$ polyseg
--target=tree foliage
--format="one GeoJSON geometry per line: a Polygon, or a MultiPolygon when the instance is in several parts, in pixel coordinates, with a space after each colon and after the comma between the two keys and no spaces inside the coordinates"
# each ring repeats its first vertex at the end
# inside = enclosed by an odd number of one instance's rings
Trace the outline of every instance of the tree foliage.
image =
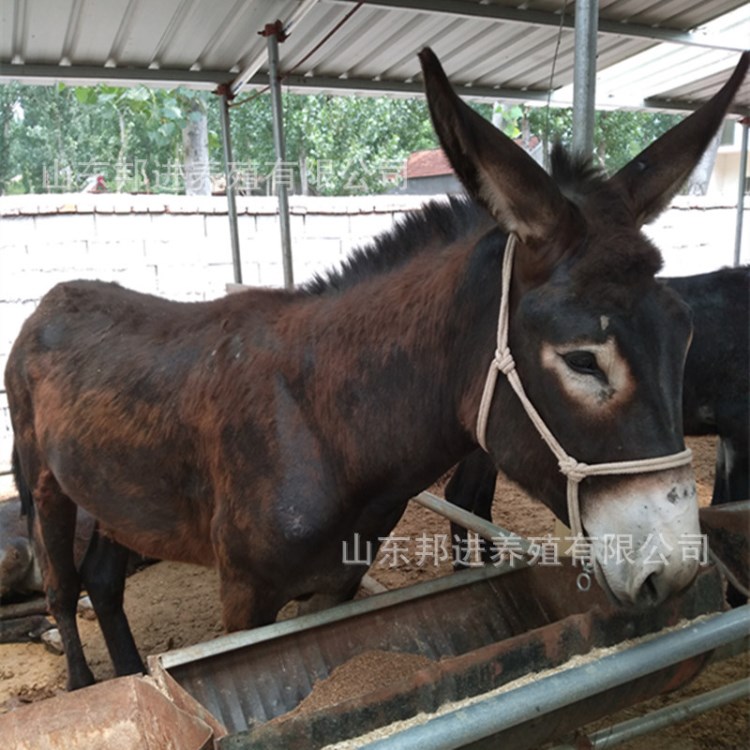
{"type": "MultiPolygon", "coordinates": [[[[183,131],[190,118],[207,116],[211,174],[223,174],[218,98],[203,91],[111,87],[25,86],[14,83],[0,86],[0,193],[79,190],[90,176],[102,173],[111,191],[183,192],[184,188],[183,131]]],[[[375,193],[394,188],[409,152],[438,147],[424,99],[285,94],[283,98],[286,145],[286,162],[276,165],[273,147],[271,109],[268,95],[255,96],[231,109],[234,169],[240,187],[250,193],[272,193],[275,180],[284,179],[293,191],[324,195],[375,193]]],[[[595,158],[609,171],[615,171],[676,121],[674,116],[621,112],[606,112],[597,114],[595,158]]],[[[494,119],[508,135],[533,134],[569,143],[572,127],[571,111],[481,104],[473,105],[485,118],[494,119]]]]}
{"type": "MultiPolygon", "coordinates": [[[[295,192],[309,192],[322,195],[381,192],[396,183],[406,157],[413,151],[437,146],[424,100],[319,95],[301,96],[288,94],[283,97],[286,160],[281,167],[295,192]]],[[[273,147],[271,110],[269,96],[261,96],[232,109],[233,156],[240,170],[246,169],[260,192],[271,190],[275,158],[273,147]]]]}
{"type": "MultiPolygon", "coordinates": [[[[653,141],[682,119],[683,115],[626,111],[597,111],[595,116],[593,160],[609,174],[613,174],[653,141]]],[[[569,147],[572,141],[573,127],[573,111],[569,108],[553,108],[548,111],[544,108],[526,109],[524,116],[528,117],[530,131],[542,137],[546,134],[549,144],[558,141],[569,147]]]]}

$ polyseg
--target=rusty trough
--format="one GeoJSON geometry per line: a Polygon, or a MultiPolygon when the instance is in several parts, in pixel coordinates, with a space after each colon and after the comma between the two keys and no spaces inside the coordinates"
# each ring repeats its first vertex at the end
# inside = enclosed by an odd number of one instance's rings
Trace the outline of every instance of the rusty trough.
{"type": "Polygon", "coordinates": [[[710,550],[730,582],[747,595],[750,590],[750,500],[744,500],[700,509],[700,521],[702,530],[708,537],[710,550]]]}
{"type": "MultiPolygon", "coordinates": [[[[569,565],[528,567],[505,575],[491,568],[467,571],[439,580],[343,605],[334,609],[153,657],[149,670],[180,707],[197,713],[214,725],[221,750],[240,748],[260,750],[313,750],[422,713],[430,713],[447,703],[479,696],[532,673],[559,667],[576,655],[658,631],[722,609],[723,599],[719,574],[713,566],[703,570],[692,588],[666,605],[632,616],[610,606],[596,586],[586,593],[575,588],[579,570],[569,565]],[[310,712],[294,711],[314,687],[353,657],[370,651],[389,651],[424,656],[433,663],[364,695],[310,712]]],[[[586,700],[582,705],[543,718],[531,734],[528,727],[503,748],[532,747],[573,728],[664,691],[673,690],[695,676],[707,662],[712,646],[645,676],[586,700]]],[[[749,612],[744,628],[750,633],[749,612]]]]}
{"type": "Polygon", "coordinates": [[[213,730],[198,718],[181,710],[156,687],[151,679],[136,676],[115,679],[72,693],[64,694],[17,709],[0,717],[0,735],[3,747],[15,750],[150,750],[208,750],[213,747],[213,730]]]}

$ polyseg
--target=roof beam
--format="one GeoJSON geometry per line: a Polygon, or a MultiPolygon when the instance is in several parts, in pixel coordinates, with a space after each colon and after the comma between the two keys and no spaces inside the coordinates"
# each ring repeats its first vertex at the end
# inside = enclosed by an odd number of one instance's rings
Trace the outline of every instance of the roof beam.
{"type": "Polygon", "coordinates": [[[195,71],[175,69],[107,67],[103,66],[81,66],[75,65],[67,66],[42,64],[14,64],[0,63],[0,80],[28,80],[38,84],[43,83],[52,84],[61,80],[69,84],[92,85],[104,81],[114,84],[125,85],[136,85],[141,83],[153,86],[173,87],[183,85],[210,89],[221,83],[226,83],[229,76],[226,71],[215,71],[207,70],[195,71]]]}
{"type": "MultiPolygon", "coordinates": [[[[37,83],[52,84],[62,80],[71,85],[90,85],[104,81],[114,85],[135,85],[141,83],[169,88],[182,85],[213,90],[218,84],[227,83],[227,74],[223,71],[190,71],[162,69],[108,68],[96,66],[18,65],[0,63],[0,81],[16,80],[37,83]]],[[[407,96],[423,96],[422,81],[402,81],[344,78],[321,76],[292,75],[284,78],[285,85],[300,92],[326,91],[372,95],[393,94],[407,96]]],[[[513,100],[545,104],[548,96],[547,91],[498,88],[487,86],[455,86],[456,91],[464,98],[472,100],[513,100]]],[[[653,109],[665,111],[690,111],[698,107],[701,102],[683,102],[679,100],[650,97],[641,101],[609,100],[598,104],[607,108],[620,107],[626,109],[653,109]]],[[[257,74],[245,83],[251,87],[264,88],[268,82],[266,74],[257,74]]],[[[750,116],[750,108],[735,104],[729,109],[729,115],[750,116]]],[[[563,107],[571,106],[571,102],[558,100],[553,96],[552,106],[563,107]]]]}
{"type": "MultiPolygon", "coordinates": [[[[693,111],[700,107],[706,101],[692,101],[673,99],[655,96],[653,97],[646,97],[637,108],[640,109],[678,112],[689,111],[693,111]]],[[[750,107],[740,105],[734,102],[727,111],[727,116],[747,117],[750,116],[750,107]]]]}
{"type": "MultiPolygon", "coordinates": [[[[313,75],[288,75],[284,77],[284,86],[296,90],[334,91],[338,93],[355,93],[377,95],[388,93],[413,97],[425,95],[422,81],[401,81],[388,79],[380,80],[360,78],[349,78],[313,75]]],[[[548,95],[547,90],[525,90],[486,86],[471,86],[453,85],[453,89],[463,98],[478,100],[482,99],[495,100],[499,99],[510,100],[546,102],[548,95]]],[[[261,87],[267,84],[267,76],[257,75],[247,82],[250,86],[261,87]]]]}
{"type": "MultiPolygon", "coordinates": [[[[493,4],[482,4],[455,0],[367,0],[367,7],[379,6],[385,8],[428,13],[435,13],[474,19],[480,19],[532,25],[560,27],[560,14],[551,12],[523,9],[493,4]]],[[[671,42],[676,44],[729,51],[744,52],[747,44],[727,43],[726,39],[706,34],[604,19],[599,17],[598,33],[635,38],[643,38],[657,42],[671,42]]],[[[563,26],[568,29],[574,29],[574,14],[569,12],[563,20],[563,26]]],[[[327,0],[332,3],[353,4],[357,0],[327,0]]]]}
{"type": "MultiPolygon", "coordinates": [[[[412,97],[425,95],[421,80],[415,81],[378,80],[359,78],[343,78],[327,76],[293,75],[284,77],[284,85],[297,93],[332,92],[339,94],[352,94],[375,95],[392,94],[412,97]]],[[[507,100],[527,102],[535,106],[547,104],[548,93],[546,90],[526,90],[486,86],[471,86],[453,85],[454,89],[462,98],[472,100],[507,100]]],[[[639,101],[611,100],[597,103],[597,108],[611,109],[616,108],[640,110],[651,109],[676,112],[693,110],[701,105],[702,101],[692,102],[651,97],[639,101]]],[[[258,74],[248,81],[246,85],[261,89],[267,85],[267,77],[263,74],[258,74]]],[[[728,111],[728,115],[745,116],[750,115],[750,108],[734,103],[728,111]]],[[[556,99],[553,95],[552,107],[572,107],[572,101],[556,99]]]]}

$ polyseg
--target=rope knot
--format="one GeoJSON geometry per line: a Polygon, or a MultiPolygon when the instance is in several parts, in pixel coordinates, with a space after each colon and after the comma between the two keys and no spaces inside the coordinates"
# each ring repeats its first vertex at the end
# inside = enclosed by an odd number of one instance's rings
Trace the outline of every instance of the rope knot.
{"type": "Polygon", "coordinates": [[[588,471],[589,467],[587,464],[578,461],[574,458],[570,456],[566,456],[559,459],[559,465],[560,471],[572,481],[577,483],[581,481],[589,475],[588,471]]]}
{"type": "Polygon", "coordinates": [[[506,375],[515,369],[515,362],[509,348],[507,346],[501,351],[500,349],[496,349],[494,357],[496,366],[502,373],[506,375]]]}

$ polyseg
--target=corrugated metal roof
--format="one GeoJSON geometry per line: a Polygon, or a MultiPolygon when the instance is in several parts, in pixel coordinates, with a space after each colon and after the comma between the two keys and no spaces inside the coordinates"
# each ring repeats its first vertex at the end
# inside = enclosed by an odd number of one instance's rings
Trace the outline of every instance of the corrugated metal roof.
{"type": "MultiPolygon", "coordinates": [[[[573,0],[413,0],[409,2],[333,0],[158,0],[0,0],[0,79],[146,82],[214,88],[217,83],[246,84],[255,87],[266,84],[266,40],[257,33],[280,17],[291,33],[280,49],[282,71],[294,71],[284,81],[291,90],[421,93],[416,52],[425,45],[433,46],[460,93],[476,97],[546,99],[558,35],[560,39],[553,89],[572,83],[574,49],[573,0]],[[321,41],[339,24],[343,24],[325,41],[321,41]]],[[[710,93],[715,81],[704,80],[705,56],[711,56],[710,74],[720,81],[736,61],[738,49],[750,46],[746,26],[702,32],[699,27],[735,9],[747,21],[750,3],[732,0],[602,0],[599,11],[598,68],[602,73],[666,40],[696,62],[695,71],[676,87],[668,80],[647,95],[660,100],[668,96],[691,101],[710,93]]],[[[737,102],[750,111],[750,89],[747,83],[737,102]]]]}
{"type": "MultiPolygon", "coordinates": [[[[689,47],[662,43],[622,62],[602,70],[597,75],[597,102],[600,107],[637,107],[668,108],[694,107],[696,102],[709,98],[726,80],[728,71],[736,64],[737,56],[733,51],[717,49],[689,47]]],[[[750,47],[750,8],[747,4],[705,25],[704,32],[709,36],[744,42],[746,47],[750,47]]],[[[555,92],[552,99],[554,103],[567,104],[572,101],[572,86],[567,86],[555,92]]],[[[746,80],[736,99],[747,108],[750,103],[750,80],[746,80]]]]}

